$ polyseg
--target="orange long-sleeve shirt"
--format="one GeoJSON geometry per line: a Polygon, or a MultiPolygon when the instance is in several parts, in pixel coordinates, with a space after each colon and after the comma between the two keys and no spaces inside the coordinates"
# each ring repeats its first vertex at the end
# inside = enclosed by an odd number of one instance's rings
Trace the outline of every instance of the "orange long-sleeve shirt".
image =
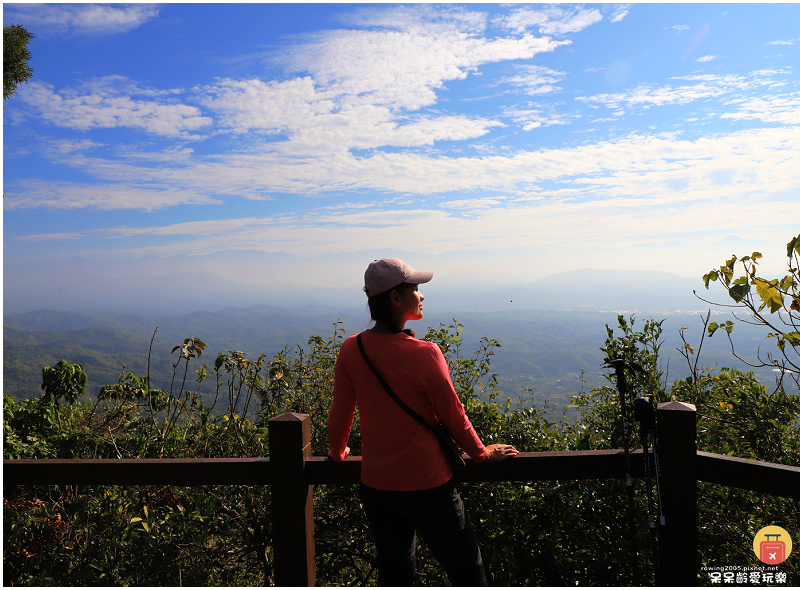
{"type": "MultiPolygon", "coordinates": [[[[452,477],[452,472],[436,438],[429,429],[419,424],[389,396],[363,358],[354,334],[343,342],[336,364],[334,394],[328,425],[331,458],[336,461],[342,461],[352,425],[355,409],[358,404],[362,439],[362,466],[361,479],[364,484],[377,489],[403,491],[427,489],[444,484],[452,477]]],[[[444,357],[436,344],[419,340],[405,333],[381,334],[366,330],[361,337],[369,359],[400,399],[430,424],[441,421],[462,449],[478,463],[487,458],[486,449],[473,428],[454,389],[444,357]]]]}

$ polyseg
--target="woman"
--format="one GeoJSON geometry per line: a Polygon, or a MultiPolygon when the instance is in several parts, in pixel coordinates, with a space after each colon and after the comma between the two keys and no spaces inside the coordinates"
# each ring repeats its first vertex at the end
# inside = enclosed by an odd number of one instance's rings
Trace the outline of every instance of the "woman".
{"type": "Polygon", "coordinates": [[[415,560],[416,532],[420,534],[446,571],[452,586],[487,585],[477,539],[453,480],[453,474],[439,443],[429,428],[422,426],[394,401],[381,384],[375,372],[380,374],[399,398],[430,425],[441,423],[475,462],[496,462],[518,454],[512,445],[496,444],[485,447],[472,426],[454,389],[444,357],[436,344],[416,339],[412,330],[405,329],[406,322],[423,318],[422,297],[417,285],[431,281],[433,272],[416,271],[400,260],[389,258],[371,262],[365,274],[365,288],[374,327],[361,334],[364,353],[360,351],[356,335],[348,337],[342,345],[336,364],[334,395],[328,423],[331,459],[341,462],[350,450],[347,444],[355,409],[358,404],[362,439],[361,499],[376,543],[379,585],[412,586],[416,575],[415,560]]]}

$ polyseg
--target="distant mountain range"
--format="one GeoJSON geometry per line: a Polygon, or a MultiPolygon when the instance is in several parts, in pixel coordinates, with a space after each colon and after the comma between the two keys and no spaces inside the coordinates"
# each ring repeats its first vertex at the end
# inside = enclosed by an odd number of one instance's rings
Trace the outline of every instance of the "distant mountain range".
{"type": "Polygon", "coordinates": [[[690,279],[673,274],[655,271],[579,270],[556,274],[525,283],[512,275],[499,273],[487,275],[470,272],[465,253],[425,257],[418,261],[419,255],[385,250],[377,252],[333,254],[310,257],[255,251],[228,251],[207,255],[103,261],[75,258],[56,262],[4,265],[4,315],[44,309],[84,313],[184,314],[196,311],[218,311],[228,306],[247,307],[263,304],[295,309],[311,304],[355,312],[362,310],[366,301],[361,291],[363,270],[374,256],[414,257],[416,268],[445,269],[424,287],[426,309],[441,311],[534,309],[611,311],[620,310],[658,313],[707,309],[707,305],[693,296],[692,289],[703,289],[700,277],[690,279]]]}
{"type": "MultiPolygon", "coordinates": [[[[333,323],[339,318],[348,335],[368,328],[366,311],[337,313],[334,307],[311,306],[291,309],[262,305],[249,308],[229,307],[216,312],[199,311],[181,315],[105,314],[80,314],[72,312],[35,311],[4,317],[4,392],[20,398],[40,394],[41,367],[54,365],[60,358],[82,363],[89,376],[89,392],[93,397],[102,385],[115,382],[124,365],[138,376],[146,375],[148,350],[156,327],[150,371],[154,386],[167,388],[172,374],[172,347],[193,335],[209,345],[195,369],[204,361],[212,366],[218,352],[241,350],[252,359],[263,353],[271,357],[286,346],[306,348],[309,337],[317,334],[326,338],[333,334],[333,323]]],[[[424,319],[412,325],[421,338],[428,326],[449,325],[455,317],[463,326],[463,354],[470,355],[477,349],[480,337],[487,336],[501,342],[492,360],[492,371],[498,373],[502,395],[516,398],[525,386],[535,391],[540,404],[547,398],[562,405],[581,389],[581,378],[587,388],[606,384],[600,349],[606,337],[605,324],[616,325],[616,312],[519,310],[449,312],[427,311],[424,319]]],[[[647,318],[664,319],[663,367],[668,373],[669,381],[686,376],[685,361],[677,354],[679,328],[686,327],[689,343],[698,346],[702,324],[696,315],[683,313],[663,315],[637,314],[637,327],[647,318]]],[[[717,336],[704,344],[702,363],[744,367],[731,356],[727,339],[717,336]]],[[[763,332],[740,324],[735,330],[737,344],[748,356],[765,343],[763,332]]],[[[770,386],[773,380],[770,372],[756,372],[762,382],[770,386]]]]}
{"type": "MultiPolygon", "coordinates": [[[[414,327],[421,337],[428,325],[449,324],[454,317],[464,324],[465,354],[476,350],[480,336],[495,338],[502,344],[492,361],[504,394],[515,397],[524,386],[564,403],[581,388],[581,371],[588,387],[604,384],[600,349],[605,339],[604,323],[615,326],[617,313],[640,318],[665,319],[663,357],[669,360],[669,380],[684,376],[684,361],[677,353],[679,327],[687,327],[691,344],[699,342],[701,324],[697,314],[711,307],[691,292],[712,300],[723,300],[720,287],[706,292],[700,280],[657,271],[576,270],[525,282],[510,274],[479,275],[471,271],[469,252],[425,257],[385,249],[377,252],[301,257],[279,252],[231,251],[202,256],[146,257],[136,260],[95,261],[77,258],[59,262],[4,266],[4,391],[24,398],[39,393],[41,367],[64,359],[85,364],[93,394],[104,384],[114,382],[124,364],[138,375],[144,374],[150,340],[157,326],[151,371],[156,386],[171,374],[171,347],[194,335],[209,344],[203,359],[212,363],[218,352],[240,350],[251,356],[272,355],[286,347],[305,346],[311,335],[331,335],[333,322],[340,317],[348,334],[367,328],[366,298],[361,290],[362,272],[371,257],[391,256],[414,260],[415,268],[435,270],[434,280],[423,286],[425,318],[414,327]]],[[[705,343],[704,362],[719,361],[720,366],[742,366],[731,356],[727,339],[722,334],[705,343]]],[[[737,345],[750,356],[767,344],[761,331],[740,324],[736,329],[737,345]]],[[[766,384],[772,383],[772,374],[762,371],[756,375],[766,384]]],[[[714,320],[727,319],[728,313],[716,308],[714,320]]]]}

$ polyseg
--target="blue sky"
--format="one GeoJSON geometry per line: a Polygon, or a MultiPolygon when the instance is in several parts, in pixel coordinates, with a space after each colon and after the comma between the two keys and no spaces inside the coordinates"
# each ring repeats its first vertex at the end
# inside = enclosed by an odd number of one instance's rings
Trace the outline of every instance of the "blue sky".
{"type": "Polygon", "coordinates": [[[761,249],[781,268],[786,241],[796,234],[800,217],[800,4],[583,4],[519,5],[258,4],[60,5],[4,4],[4,24],[20,23],[31,31],[34,77],[4,103],[4,261],[22,263],[81,257],[108,260],[251,249],[308,256],[388,249],[428,255],[475,253],[474,271],[503,273],[531,280],[557,271],[584,268],[651,269],[697,277],[732,253],[761,249]]]}

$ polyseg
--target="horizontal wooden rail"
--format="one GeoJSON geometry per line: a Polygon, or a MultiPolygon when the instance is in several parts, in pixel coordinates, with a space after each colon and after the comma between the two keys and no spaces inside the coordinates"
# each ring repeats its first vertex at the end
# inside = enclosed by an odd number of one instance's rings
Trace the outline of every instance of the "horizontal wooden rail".
{"type": "Polygon", "coordinates": [[[270,458],[185,458],[181,459],[43,459],[3,460],[4,485],[121,485],[125,486],[148,485],[167,485],[186,486],[209,485],[268,485],[270,481],[270,458]]]}
{"type": "Polygon", "coordinates": [[[698,473],[701,481],[729,486],[782,497],[800,499],[800,467],[796,467],[698,451],[697,456],[698,473]]]}
{"type": "MultiPolygon", "coordinates": [[[[188,458],[184,459],[32,459],[3,461],[4,485],[169,485],[184,486],[207,485],[269,485],[271,471],[269,458],[188,458]]],[[[590,451],[538,452],[522,453],[504,462],[492,464],[477,464],[465,456],[466,468],[456,476],[459,481],[477,482],[566,480],[623,478],[625,471],[624,451],[620,450],[596,450],[590,451]]],[[[306,460],[303,469],[304,483],[308,485],[327,483],[351,484],[360,482],[361,456],[347,457],[344,462],[338,464],[324,457],[311,456],[306,460]]],[[[631,468],[633,477],[642,477],[645,471],[642,450],[631,452],[631,468]]]]}
{"type": "MultiPolygon", "coordinates": [[[[456,474],[456,480],[466,482],[533,481],[624,478],[625,472],[624,450],[605,450],[541,452],[523,452],[500,463],[478,464],[465,455],[466,468],[456,474]]],[[[341,484],[360,482],[361,456],[351,456],[338,464],[324,457],[309,457],[304,468],[304,481],[309,485],[337,483],[341,484]]],[[[631,451],[631,470],[634,477],[644,477],[644,457],[641,450],[631,451]]]]}
{"type": "MultiPolygon", "coordinates": [[[[206,485],[268,485],[270,481],[270,458],[186,458],[182,459],[32,459],[3,461],[4,485],[172,485],[183,486],[206,485]]],[[[624,476],[624,452],[619,450],[522,453],[502,463],[478,465],[466,456],[467,468],[458,475],[459,481],[474,482],[507,481],[532,481],[619,478],[624,476]]],[[[698,451],[698,480],[783,497],[800,499],[800,468],[796,467],[698,451]]],[[[353,456],[338,464],[324,457],[311,456],[305,463],[304,479],[307,484],[351,484],[360,482],[361,456],[353,456]]],[[[633,477],[642,477],[644,466],[642,450],[631,452],[631,465],[633,477]]]]}

